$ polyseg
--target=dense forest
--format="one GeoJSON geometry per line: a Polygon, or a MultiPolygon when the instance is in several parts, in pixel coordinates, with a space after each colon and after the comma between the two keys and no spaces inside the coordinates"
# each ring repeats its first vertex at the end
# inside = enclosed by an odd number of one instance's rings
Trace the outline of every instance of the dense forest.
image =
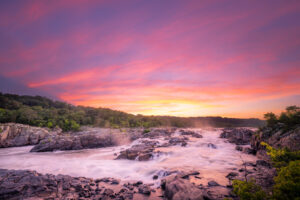
{"type": "Polygon", "coordinates": [[[83,125],[90,125],[100,127],[109,127],[113,128],[126,127],[146,127],[144,128],[163,126],[186,127],[201,127],[205,126],[222,127],[239,127],[243,126],[258,127],[264,124],[264,121],[257,119],[241,119],[233,118],[211,117],[192,117],[188,118],[184,117],[160,116],[151,116],[135,115],[106,108],[97,108],[80,106],[76,106],[60,101],[56,101],[40,96],[23,96],[11,94],[4,94],[0,93],[0,123],[13,122],[51,128],[58,127],[62,128],[63,131],[74,130],[78,130],[83,125]]]}

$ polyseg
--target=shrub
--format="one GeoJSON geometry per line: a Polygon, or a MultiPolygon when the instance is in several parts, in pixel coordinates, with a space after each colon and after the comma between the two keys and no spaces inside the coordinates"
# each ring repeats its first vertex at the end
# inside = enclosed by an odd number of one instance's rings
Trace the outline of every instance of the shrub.
{"type": "Polygon", "coordinates": [[[291,161],[286,167],[282,167],[279,172],[277,177],[274,178],[276,184],[274,186],[273,195],[274,199],[278,200],[295,199],[300,199],[300,160],[296,160],[298,161],[291,161]]]}
{"type": "Polygon", "coordinates": [[[143,134],[151,132],[150,131],[150,129],[144,129],[143,134]]]}
{"type": "Polygon", "coordinates": [[[267,195],[266,194],[259,185],[256,184],[253,180],[249,181],[234,180],[233,183],[233,192],[237,195],[239,196],[240,200],[263,200],[267,199],[267,195]]]}
{"type": "Polygon", "coordinates": [[[266,143],[265,142],[261,142],[261,145],[266,147],[267,153],[270,157],[274,166],[277,168],[283,167],[288,165],[290,161],[300,160],[300,151],[290,151],[287,149],[276,149],[272,147],[266,143]]]}

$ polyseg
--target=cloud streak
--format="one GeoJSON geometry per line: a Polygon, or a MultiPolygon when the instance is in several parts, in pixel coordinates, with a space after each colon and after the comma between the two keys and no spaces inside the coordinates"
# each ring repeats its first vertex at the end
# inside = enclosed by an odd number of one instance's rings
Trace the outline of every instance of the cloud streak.
{"type": "Polygon", "coordinates": [[[300,100],[300,59],[300,5],[298,1],[285,2],[281,1],[229,1],[225,2],[209,1],[129,1],[64,1],[19,1],[13,4],[9,2],[1,2],[0,13],[0,58],[0,75],[46,93],[71,103],[79,105],[108,107],[132,113],[189,116],[218,115],[226,116],[259,117],[269,109],[279,110],[300,100]]]}

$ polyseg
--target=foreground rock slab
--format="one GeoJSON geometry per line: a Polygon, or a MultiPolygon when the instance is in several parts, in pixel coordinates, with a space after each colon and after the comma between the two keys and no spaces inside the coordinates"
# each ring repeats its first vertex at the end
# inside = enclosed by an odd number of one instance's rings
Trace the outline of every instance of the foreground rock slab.
{"type": "Polygon", "coordinates": [[[98,199],[123,199],[134,199],[134,193],[140,193],[140,195],[148,196],[151,194],[151,190],[148,186],[141,183],[138,186],[132,185],[133,189],[131,190],[126,187],[120,186],[116,191],[110,188],[105,187],[102,182],[106,181],[99,179],[94,180],[89,178],[79,177],[73,177],[66,175],[57,175],[57,176],[48,174],[44,175],[36,172],[37,171],[21,170],[12,170],[0,169],[0,200],[17,199],[98,199]]]}
{"type": "Polygon", "coordinates": [[[189,180],[181,178],[181,177],[176,175],[172,175],[162,180],[161,184],[162,188],[164,191],[164,195],[166,199],[173,200],[200,200],[209,199],[204,191],[199,188],[191,183],[189,180]]]}

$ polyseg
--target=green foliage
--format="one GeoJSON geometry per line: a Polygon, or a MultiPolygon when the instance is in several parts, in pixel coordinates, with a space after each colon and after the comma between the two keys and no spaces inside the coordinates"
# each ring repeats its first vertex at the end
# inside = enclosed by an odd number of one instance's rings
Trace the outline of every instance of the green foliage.
{"type": "Polygon", "coordinates": [[[144,129],[143,134],[151,132],[150,131],[150,129],[144,129]]]}
{"type": "Polygon", "coordinates": [[[283,132],[285,132],[295,128],[300,125],[300,107],[294,106],[288,106],[286,109],[286,111],[281,113],[280,116],[277,117],[274,113],[266,113],[264,116],[266,120],[267,124],[267,127],[274,128],[275,128],[278,126],[283,129],[283,132]]]}
{"type": "Polygon", "coordinates": [[[300,199],[300,160],[296,160],[298,161],[291,161],[286,167],[282,167],[279,172],[277,177],[275,177],[275,184],[273,192],[273,195],[274,199],[278,200],[295,199],[300,199]]]}
{"type": "Polygon", "coordinates": [[[275,167],[279,168],[283,166],[287,166],[288,165],[290,161],[300,160],[300,151],[290,151],[287,149],[276,149],[272,147],[266,143],[265,142],[261,142],[261,145],[266,147],[267,153],[270,157],[275,167]]]}
{"type": "Polygon", "coordinates": [[[233,183],[233,192],[237,195],[239,196],[240,200],[263,200],[267,199],[267,195],[266,194],[262,189],[261,187],[257,185],[254,181],[248,181],[234,180],[233,183]]]}
{"type": "Polygon", "coordinates": [[[267,122],[267,126],[271,126],[270,127],[275,125],[277,122],[278,121],[276,115],[273,113],[272,112],[264,114],[264,118],[265,118],[267,122]]]}

